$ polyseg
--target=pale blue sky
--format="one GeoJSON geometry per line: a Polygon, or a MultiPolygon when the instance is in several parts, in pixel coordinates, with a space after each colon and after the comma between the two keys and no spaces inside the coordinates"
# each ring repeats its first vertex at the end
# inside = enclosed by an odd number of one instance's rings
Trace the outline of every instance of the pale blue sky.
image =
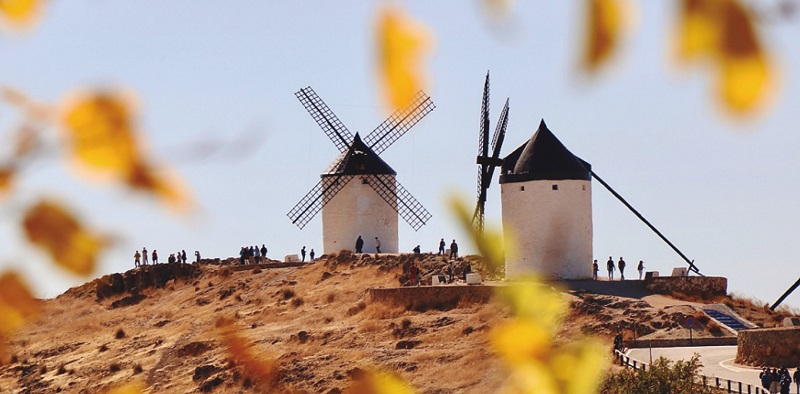
{"type": "MultiPolygon", "coordinates": [[[[293,95],[298,89],[311,85],[351,131],[369,132],[386,117],[375,78],[374,21],[379,2],[261,1],[75,1],[50,3],[40,24],[26,34],[4,34],[0,40],[0,83],[13,86],[42,101],[55,102],[77,88],[120,85],[136,93],[141,107],[141,125],[154,155],[180,172],[202,208],[190,219],[177,218],[146,197],[129,195],[123,189],[85,183],[53,156],[29,168],[14,200],[2,211],[6,219],[0,229],[0,265],[21,267],[41,284],[39,294],[50,297],[84,280],[60,273],[23,242],[15,227],[21,206],[37,195],[58,196],[94,227],[120,235],[117,246],[104,255],[99,274],[131,269],[133,249],[158,249],[163,257],[180,249],[217,257],[236,256],[239,246],[266,243],[273,258],[296,252],[303,245],[321,250],[321,219],[317,217],[301,231],[284,215],[316,182],[337,151],[293,95]],[[208,157],[192,157],[196,146],[210,139],[222,142],[222,151],[208,157]]],[[[474,200],[478,120],[483,77],[491,69],[493,126],[506,96],[512,101],[504,155],[532,136],[541,117],[571,151],[582,158],[693,260],[705,274],[729,277],[729,290],[772,302],[800,276],[797,250],[800,221],[798,177],[792,169],[800,166],[797,105],[800,101],[798,27],[797,21],[769,26],[763,32],[781,72],[779,96],[765,116],[739,122],[723,116],[715,99],[710,69],[697,67],[679,73],[668,58],[668,36],[674,20],[672,1],[640,2],[635,32],[627,39],[613,69],[593,79],[577,73],[583,2],[520,1],[515,5],[512,28],[494,30],[485,19],[477,2],[449,1],[407,2],[407,12],[430,29],[436,42],[427,63],[431,78],[428,93],[438,107],[382,156],[398,173],[398,180],[435,215],[418,233],[401,221],[400,248],[434,250],[439,238],[464,240],[448,214],[444,198],[455,190],[474,200]]],[[[649,269],[668,272],[683,261],[597,183],[593,183],[594,253],[599,260],[622,256],[630,263],[643,259],[649,269]]],[[[500,202],[496,178],[487,205],[487,223],[500,223],[500,202]]],[[[7,106],[0,109],[0,125],[8,130],[17,116],[7,106]]],[[[800,305],[800,293],[786,302],[800,305]]]]}

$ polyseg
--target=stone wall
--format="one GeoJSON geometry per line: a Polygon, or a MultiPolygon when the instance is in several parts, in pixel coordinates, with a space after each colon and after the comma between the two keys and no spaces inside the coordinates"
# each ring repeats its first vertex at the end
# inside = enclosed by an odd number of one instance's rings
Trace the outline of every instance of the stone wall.
{"type": "Polygon", "coordinates": [[[740,331],[738,335],[739,340],[735,362],[744,365],[777,367],[781,365],[792,367],[800,366],[800,328],[796,327],[757,329],[740,331]]]}
{"type": "Polygon", "coordinates": [[[681,293],[690,296],[697,296],[706,299],[711,299],[719,296],[723,296],[727,295],[727,278],[723,277],[677,276],[673,277],[656,277],[646,279],[645,284],[647,289],[658,294],[664,294],[681,293]]]}

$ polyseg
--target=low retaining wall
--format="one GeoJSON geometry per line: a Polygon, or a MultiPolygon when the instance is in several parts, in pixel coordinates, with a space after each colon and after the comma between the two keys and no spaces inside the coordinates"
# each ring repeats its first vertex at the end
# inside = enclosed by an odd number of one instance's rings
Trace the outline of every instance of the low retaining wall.
{"type": "Polygon", "coordinates": [[[454,308],[460,304],[469,303],[484,303],[489,301],[494,291],[494,286],[478,285],[449,285],[445,286],[429,286],[386,288],[373,288],[367,290],[369,299],[374,302],[390,303],[403,306],[409,310],[423,311],[432,309],[441,310],[446,310],[454,308]]]}
{"type": "Polygon", "coordinates": [[[777,367],[781,365],[794,366],[800,365],[800,328],[796,327],[744,330],[739,332],[739,343],[735,363],[744,365],[777,367]]]}
{"type": "Polygon", "coordinates": [[[630,340],[623,341],[623,346],[629,348],[645,348],[652,347],[657,348],[680,347],[707,346],[737,346],[737,337],[706,337],[704,338],[694,338],[692,339],[686,338],[654,339],[640,339],[636,341],[630,340]]]}
{"type": "Polygon", "coordinates": [[[665,294],[680,293],[691,296],[698,296],[706,299],[721,296],[727,296],[727,278],[721,277],[679,276],[673,277],[652,277],[645,280],[645,285],[648,290],[658,294],[665,294]]]}

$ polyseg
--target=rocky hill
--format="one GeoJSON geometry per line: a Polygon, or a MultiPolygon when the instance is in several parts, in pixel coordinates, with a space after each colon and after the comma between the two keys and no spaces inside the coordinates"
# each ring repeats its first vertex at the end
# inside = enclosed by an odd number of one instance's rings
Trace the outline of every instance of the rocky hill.
{"type": "MultiPolygon", "coordinates": [[[[420,308],[408,309],[402,304],[370,301],[367,288],[396,287],[405,277],[402,270],[415,260],[427,276],[444,270],[447,262],[440,257],[428,255],[343,255],[323,256],[313,263],[296,266],[274,262],[257,267],[220,264],[168,265],[151,266],[107,276],[69,290],[55,299],[46,300],[42,318],[10,339],[11,354],[0,368],[0,393],[98,393],[122,382],[140,380],[150,393],[344,392],[364,370],[379,368],[396,372],[419,392],[436,393],[466,392],[491,393],[508,375],[489,345],[488,331],[510,316],[507,309],[495,302],[464,302],[431,309],[420,308]],[[220,321],[229,321],[254,355],[273,364],[275,373],[268,379],[253,378],[225,348],[220,321]]],[[[617,330],[636,320],[638,335],[676,336],[685,331],[681,321],[694,310],[676,299],[673,306],[654,306],[642,298],[590,293],[583,289],[564,292],[573,305],[561,338],[584,333],[610,340],[617,330]]],[[[469,265],[480,270],[479,258],[471,256],[454,264],[457,276],[469,265]]],[[[694,335],[718,335],[700,327],[694,335]]]]}

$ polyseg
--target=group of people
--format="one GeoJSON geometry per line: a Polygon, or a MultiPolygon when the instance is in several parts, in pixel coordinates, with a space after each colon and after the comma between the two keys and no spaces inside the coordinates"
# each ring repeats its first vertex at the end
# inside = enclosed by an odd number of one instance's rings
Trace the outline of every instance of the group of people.
{"type": "MultiPolygon", "coordinates": [[[[303,246],[300,251],[301,257],[301,262],[305,262],[306,254],[306,246],[303,246]]],[[[309,253],[310,261],[313,261],[315,257],[315,252],[313,248],[312,248],[309,253]]]]}
{"type": "Polygon", "coordinates": [[[268,250],[264,243],[260,248],[257,245],[253,246],[245,246],[241,247],[239,254],[240,258],[239,260],[241,265],[254,264],[259,264],[263,260],[267,260],[267,254],[268,250]]]}
{"type": "MultiPolygon", "coordinates": [[[[458,256],[458,246],[455,240],[456,239],[453,239],[450,245],[450,253],[449,258],[452,259],[456,259],[458,256]]],[[[446,248],[445,250],[446,243],[443,238],[439,241],[439,246],[437,255],[442,255],[442,256],[446,254],[446,248]]]]}
{"type": "MultiPolygon", "coordinates": [[[[136,250],[134,254],[134,261],[135,267],[144,266],[148,265],[150,261],[154,264],[159,264],[158,252],[154,249],[150,254],[144,246],[141,251],[136,250]],[[147,258],[150,257],[150,260],[147,258]]],[[[186,264],[187,260],[187,255],[184,249],[178,252],[170,254],[168,258],[168,263],[172,264],[175,263],[181,263],[186,264]]],[[[195,251],[195,261],[199,262],[201,257],[199,251],[195,251]]]]}
{"type": "MultiPolygon", "coordinates": [[[[355,253],[363,253],[364,241],[361,235],[359,235],[355,243],[355,253]]],[[[376,251],[376,253],[381,253],[381,243],[380,239],[376,236],[375,238],[374,236],[374,243],[376,251]]]]}
{"type": "Polygon", "coordinates": [[[800,367],[791,375],[785,367],[781,366],[781,369],[764,367],[759,375],[762,386],[765,390],[769,390],[769,394],[789,394],[792,381],[797,385],[797,390],[800,394],[800,367]]]}
{"type": "MultiPolygon", "coordinates": [[[[624,271],[626,267],[626,263],[621,256],[615,266],[614,258],[610,255],[607,264],[608,280],[610,281],[614,280],[614,276],[615,268],[619,270],[620,276],[620,280],[625,280],[624,271]]],[[[592,266],[593,274],[593,279],[596,280],[598,279],[598,275],[599,269],[598,261],[595,259],[592,266]]],[[[643,260],[640,260],[638,264],[637,269],[639,273],[639,280],[641,280],[643,275],[644,267],[643,260]]]]}

